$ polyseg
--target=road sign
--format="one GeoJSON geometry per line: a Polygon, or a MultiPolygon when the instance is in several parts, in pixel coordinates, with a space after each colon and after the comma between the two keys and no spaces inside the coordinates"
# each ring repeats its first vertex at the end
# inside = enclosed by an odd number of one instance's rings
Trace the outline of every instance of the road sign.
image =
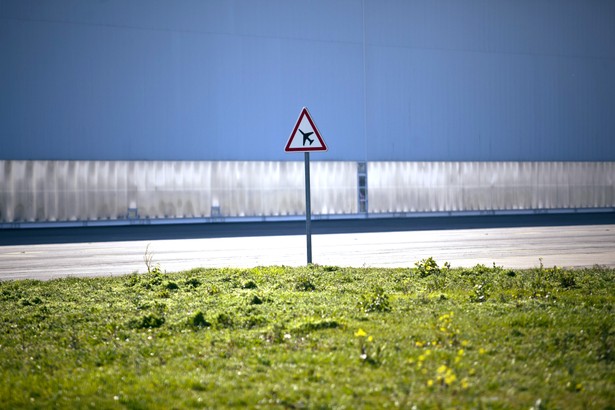
{"type": "Polygon", "coordinates": [[[285,147],[285,152],[304,152],[305,176],[306,212],[306,228],[307,262],[309,266],[312,262],[311,225],[311,208],[310,185],[310,152],[315,151],[327,151],[327,147],[311,117],[306,107],[303,107],[296,124],[285,147]]]}
{"type": "Polygon", "coordinates": [[[303,107],[296,124],[285,147],[285,152],[302,152],[323,151],[327,151],[327,147],[319,132],[306,107],[303,107]]]}

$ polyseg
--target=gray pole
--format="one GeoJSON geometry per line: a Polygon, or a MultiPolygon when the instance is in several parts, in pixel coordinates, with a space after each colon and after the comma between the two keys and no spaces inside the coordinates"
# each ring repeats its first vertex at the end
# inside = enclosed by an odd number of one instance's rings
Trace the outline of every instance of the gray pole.
{"type": "Polygon", "coordinates": [[[306,226],[307,248],[307,264],[312,264],[312,255],[311,232],[311,208],[310,185],[310,161],[309,152],[304,152],[305,162],[305,181],[306,203],[306,226]]]}

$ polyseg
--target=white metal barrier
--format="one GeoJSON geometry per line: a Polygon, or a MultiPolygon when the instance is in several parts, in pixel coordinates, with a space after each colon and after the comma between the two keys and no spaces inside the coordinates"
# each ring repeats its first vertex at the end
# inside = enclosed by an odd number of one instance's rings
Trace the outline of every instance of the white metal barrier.
{"type": "Polygon", "coordinates": [[[370,213],[435,212],[468,211],[536,210],[582,208],[611,208],[615,206],[615,162],[369,162],[368,167],[370,213]]]}
{"type": "MultiPolygon", "coordinates": [[[[0,223],[26,222],[83,221],[134,219],[247,217],[300,215],[304,213],[304,182],[302,162],[279,162],[231,161],[209,162],[165,161],[0,161],[0,223]]],[[[357,212],[356,162],[313,162],[311,166],[312,180],[312,209],[314,214],[352,214],[357,212]]]]}
{"type": "MultiPolygon", "coordinates": [[[[0,226],[33,222],[134,221],[187,218],[223,220],[228,218],[271,217],[290,217],[304,215],[304,195],[303,162],[254,161],[25,161],[0,160],[0,226]]],[[[615,162],[368,162],[366,166],[356,162],[326,162],[312,161],[311,165],[312,213],[321,217],[364,214],[365,210],[375,215],[423,212],[501,211],[597,208],[615,208],[615,162]]]]}

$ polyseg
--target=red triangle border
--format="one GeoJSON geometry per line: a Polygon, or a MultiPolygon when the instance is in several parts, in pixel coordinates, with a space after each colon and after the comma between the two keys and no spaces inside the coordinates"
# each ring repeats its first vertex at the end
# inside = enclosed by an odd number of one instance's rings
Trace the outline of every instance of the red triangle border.
{"type": "Polygon", "coordinates": [[[307,107],[303,107],[293,130],[290,136],[285,148],[285,152],[304,152],[323,151],[327,151],[327,147],[308,111],[307,107]],[[307,147],[291,148],[290,146],[296,135],[297,131],[304,116],[306,116],[313,130],[315,135],[318,139],[321,145],[322,146],[316,147],[307,147]]]}

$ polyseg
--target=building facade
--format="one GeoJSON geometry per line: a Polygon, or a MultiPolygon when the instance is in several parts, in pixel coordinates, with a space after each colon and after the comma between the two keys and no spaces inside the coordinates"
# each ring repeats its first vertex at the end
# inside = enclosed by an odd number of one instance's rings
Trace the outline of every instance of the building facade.
{"type": "Polygon", "coordinates": [[[284,153],[283,147],[302,107],[307,105],[330,150],[313,155],[313,212],[322,217],[339,215],[404,214],[423,212],[480,212],[615,208],[615,3],[605,0],[518,1],[324,0],[305,2],[280,0],[84,1],[0,0],[0,223],[9,226],[35,222],[121,221],[190,218],[204,219],[288,217],[303,214],[301,155],[284,153]]]}

